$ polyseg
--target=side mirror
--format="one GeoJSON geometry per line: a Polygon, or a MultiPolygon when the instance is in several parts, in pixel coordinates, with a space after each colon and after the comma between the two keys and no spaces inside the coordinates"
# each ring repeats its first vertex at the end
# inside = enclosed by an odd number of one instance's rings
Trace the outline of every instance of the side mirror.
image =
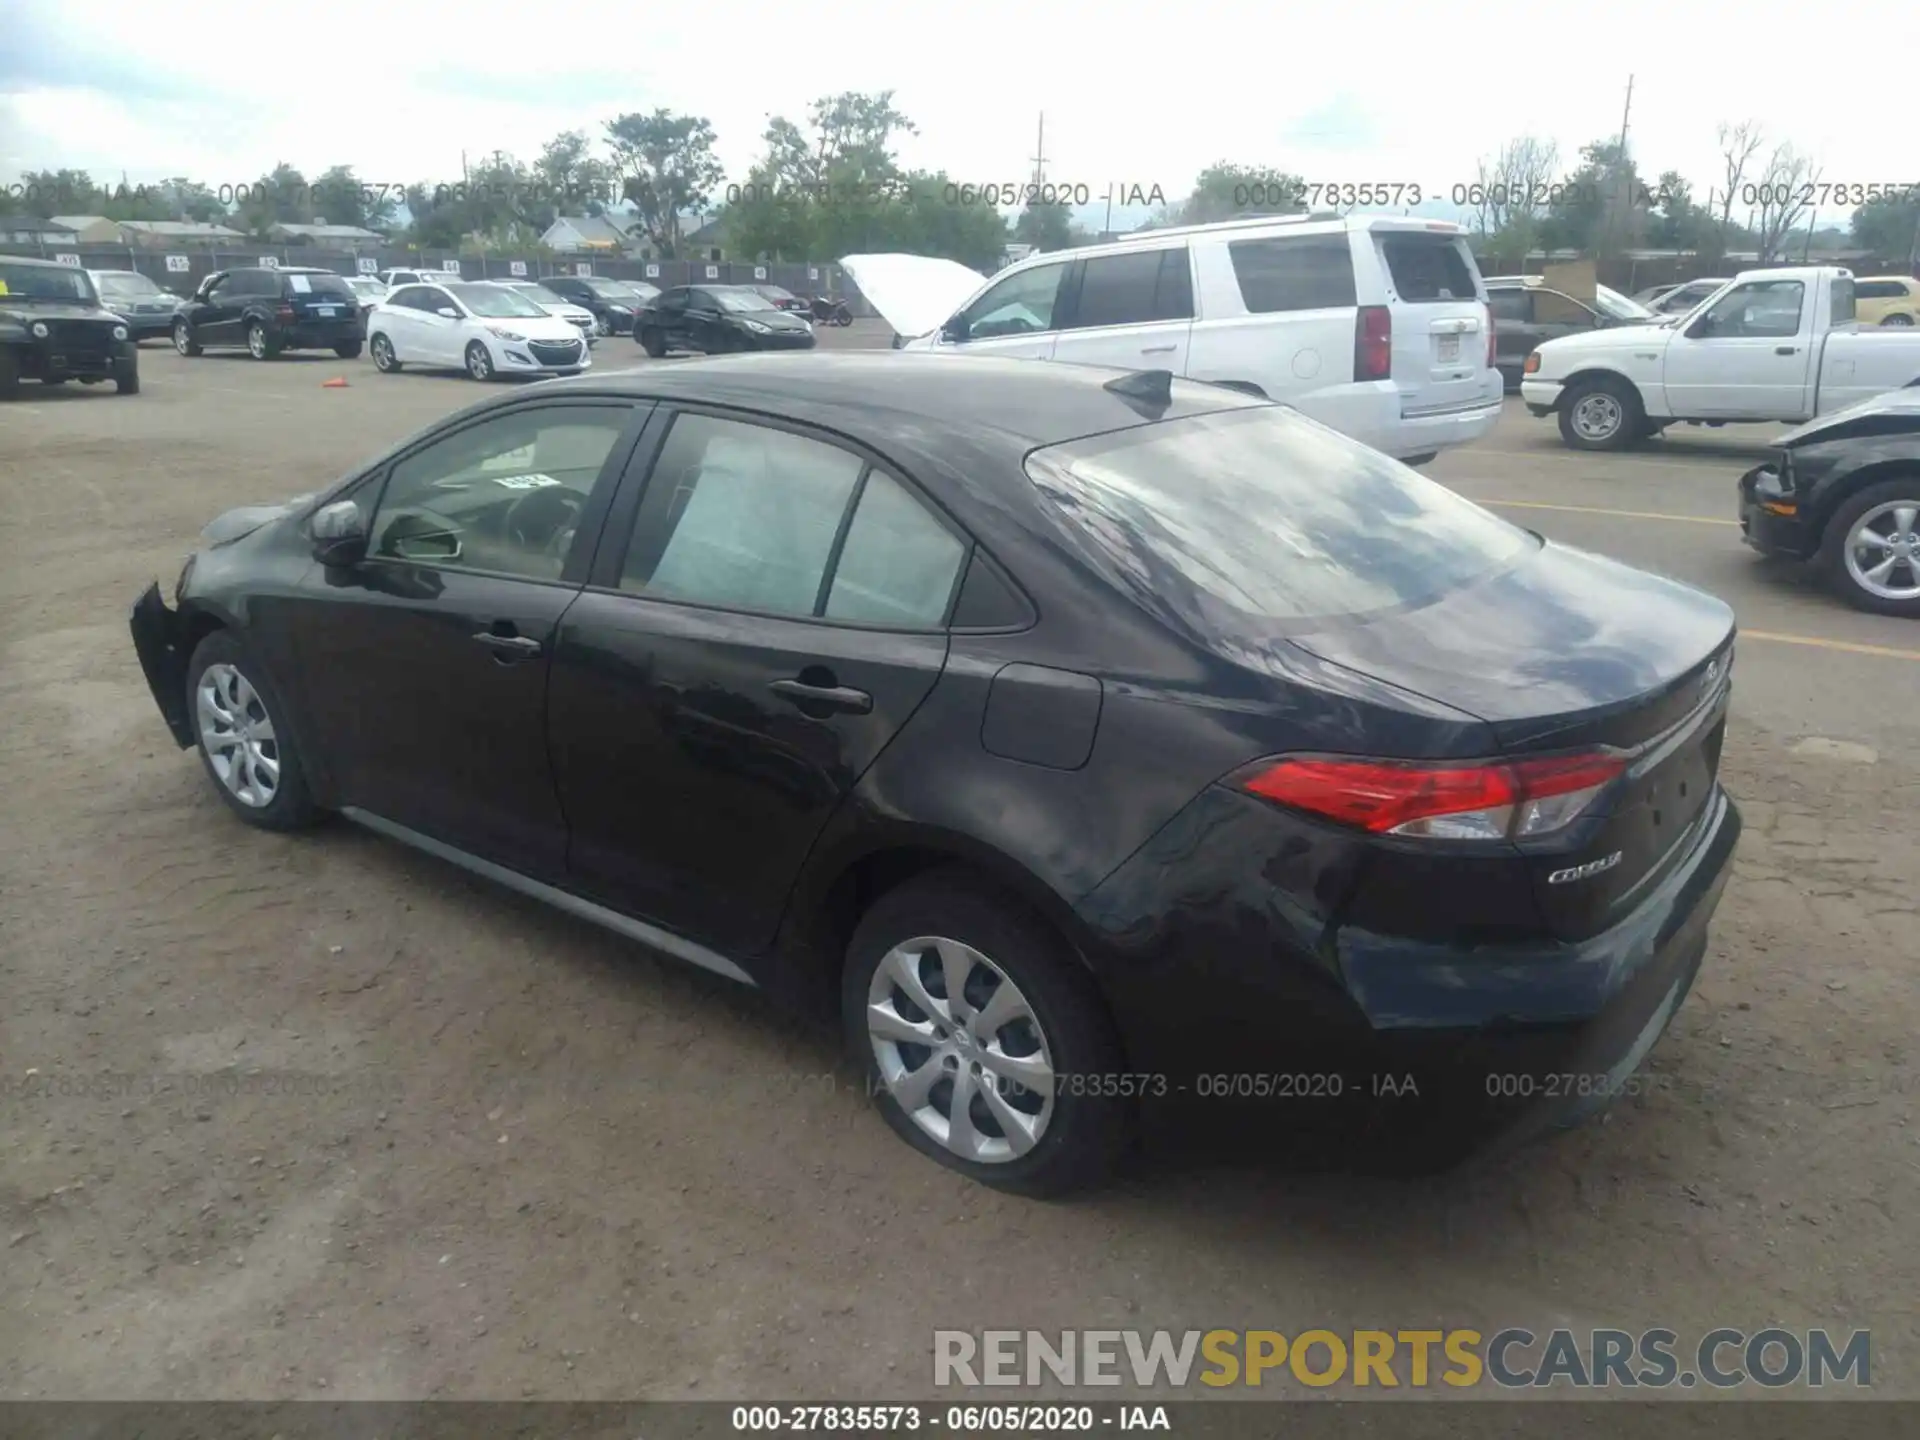
{"type": "Polygon", "coordinates": [[[460,319],[460,312],[452,307],[443,306],[438,308],[436,313],[443,317],[451,319],[460,319]]]}
{"type": "Polygon", "coordinates": [[[963,316],[954,316],[943,325],[940,333],[942,338],[950,343],[963,343],[968,339],[970,331],[970,322],[963,316]]]}
{"type": "Polygon", "coordinates": [[[319,562],[330,567],[350,566],[365,558],[368,542],[366,519],[357,502],[349,499],[335,502],[322,508],[313,515],[309,523],[313,557],[319,562]]]}

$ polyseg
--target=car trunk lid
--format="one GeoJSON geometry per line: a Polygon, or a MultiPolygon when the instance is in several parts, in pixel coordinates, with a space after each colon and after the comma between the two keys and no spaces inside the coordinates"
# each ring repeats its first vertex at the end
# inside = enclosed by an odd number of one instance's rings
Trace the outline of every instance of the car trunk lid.
{"type": "Polygon", "coordinates": [[[1504,757],[1609,748],[1628,756],[1627,769],[1569,829],[1538,841],[1518,842],[1546,923],[1560,938],[1580,939],[1608,926],[1677,860],[1712,794],[1720,758],[1734,638],[1732,613],[1712,596],[1594,555],[1547,544],[1516,566],[1419,608],[1293,637],[1293,643],[1317,657],[1474,715],[1487,723],[1504,757]]]}
{"type": "Polygon", "coordinates": [[[1392,306],[1392,379],[1400,396],[1403,417],[1442,413],[1497,401],[1501,392],[1488,361],[1491,318],[1486,304],[1480,297],[1477,267],[1462,235],[1451,225],[1443,229],[1379,225],[1367,232],[1389,284],[1392,306]]]}

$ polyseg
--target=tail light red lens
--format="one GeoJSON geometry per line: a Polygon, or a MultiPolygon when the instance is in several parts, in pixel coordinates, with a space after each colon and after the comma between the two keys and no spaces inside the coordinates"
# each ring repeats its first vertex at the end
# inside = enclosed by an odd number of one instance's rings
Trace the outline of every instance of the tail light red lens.
{"type": "Polygon", "coordinates": [[[276,317],[283,322],[292,322],[296,316],[295,308],[290,305],[282,305],[276,308],[276,317]]]}
{"type": "Polygon", "coordinates": [[[1485,309],[1486,313],[1487,342],[1486,365],[1489,369],[1495,368],[1496,362],[1496,327],[1494,314],[1489,304],[1485,309]]]}
{"type": "Polygon", "coordinates": [[[1364,306],[1357,311],[1355,326],[1355,381],[1387,380],[1391,378],[1392,347],[1391,312],[1386,306],[1364,306]]]}
{"type": "Polygon", "coordinates": [[[1440,839],[1503,840],[1550,834],[1575,820],[1626,767],[1625,757],[1600,751],[1578,754],[1455,764],[1321,757],[1287,757],[1255,763],[1237,776],[1238,787],[1259,797],[1371,833],[1440,839]]]}

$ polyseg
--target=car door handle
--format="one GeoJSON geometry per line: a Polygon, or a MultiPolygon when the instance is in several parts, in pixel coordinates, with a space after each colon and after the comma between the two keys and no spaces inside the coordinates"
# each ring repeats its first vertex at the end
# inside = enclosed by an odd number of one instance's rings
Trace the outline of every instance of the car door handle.
{"type": "Polygon", "coordinates": [[[504,658],[531,658],[540,654],[542,650],[541,642],[530,637],[501,634],[490,631],[475,632],[474,640],[491,649],[504,658]]]}
{"type": "Polygon", "coordinates": [[[1163,345],[1143,348],[1140,353],[1144,355],[1167,353],[1171,353],[1177,349],[1177,344],[1163,345]]]}
{"type": "Polygon", "coordinates": [[[810,707],[819,707],[856,714],[867,714],[872,711],[873,703],[870,693],[847,687],[809,684],[800,680],[782,679],[771,683],[770,690],[803,709],[810,707]]]}
{"type": "Polygon", "coordinates": [[[1790,356],[1798,352],[1796,346],[1777,346],[1774,353],[1777,355],[1790,356]]]}

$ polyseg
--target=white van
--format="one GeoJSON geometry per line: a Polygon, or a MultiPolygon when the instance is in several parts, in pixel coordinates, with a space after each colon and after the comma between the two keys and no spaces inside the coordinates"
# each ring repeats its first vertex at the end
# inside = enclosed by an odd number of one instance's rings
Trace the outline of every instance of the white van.
{"type": "Polygon", "coordinates": [[[905,339],[898,348],[1043,359],[1135,369],[1164,369],[1179,377],[1228,385],[1279,400],[1398,459],[1421,460],[1489,433],[1500,415],[1503,386],[1493,362],[1493,326],[1484,286],[1460,226],[1446,222],[1374,215],[1339,218],[1267,216],[1208,225],[1138,232],[1112,242],[1031,256],[987,279],[953,262],[908,255],[849,256],[841,263],[865,297],[905,339]]]}

